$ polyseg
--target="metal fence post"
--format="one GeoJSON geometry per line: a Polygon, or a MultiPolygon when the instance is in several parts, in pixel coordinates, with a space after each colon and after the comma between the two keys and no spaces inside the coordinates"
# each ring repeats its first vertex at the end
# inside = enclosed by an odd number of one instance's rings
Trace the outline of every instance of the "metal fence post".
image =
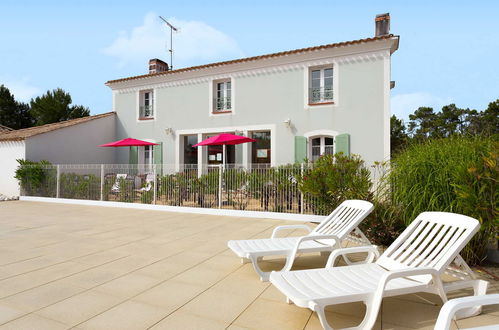
{"type": "Polygon", "coordinates": [[[60,164],[56,165],[56,198],[59,198],[60,196],[60,164]]]}
{"type": "Polygon", "coordinates": [[[218,207],[221,208],[222,206],[222,166],[220,163],[219,168],[219,190],[218,207]]]}
{"type": "Polygon", "coordinates": [[[103,201],[103,197],[104,177],[104,164],[101,164],[100,167],[101,172],[100,175],[100,200],[103,201]]]}
{"type": "MultiPolygon", "coordinates": [[[[302,191],[300,189],[300,213],[303,214],[304,212],[304,195],[302,191]]],[[[303,180],[304,165],[305,164],[301,163],[300,172],[301,177],[303,180]]]]}
{"type": "Polygon", "coordinates": [[[154,178],[153,183],[153,204],[156,204],[157,198],[157,172],[156,165],[157,164],[153,165],[153,174],[154,178]]]}

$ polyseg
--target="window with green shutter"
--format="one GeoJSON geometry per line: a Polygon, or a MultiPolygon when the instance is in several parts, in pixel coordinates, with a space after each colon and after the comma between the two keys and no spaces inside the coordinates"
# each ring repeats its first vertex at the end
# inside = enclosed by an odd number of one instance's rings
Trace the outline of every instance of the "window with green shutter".
{"type": "Polygon", "coordinates": [[[307,141],[306,137],[300,136],[295,136],[294,153],[295,151],[295,162],[298,163],[302,163],[307,157],[307,141]]]}
{"type": "Polygon", "coordinates": [[[335,152],[337,153],[342,152],[344,155],[349,156],[350,154],[350,135],[345,133],[346,134],[341,134],[336,136],[335,141],[336,147],[335,152]]]}
{"type": "Polygon", "coordinates": [[[137,164],[138,162],[138,147],[136,146],[132,146],[130,147],[129,148],[129,164],[137,164]]]}

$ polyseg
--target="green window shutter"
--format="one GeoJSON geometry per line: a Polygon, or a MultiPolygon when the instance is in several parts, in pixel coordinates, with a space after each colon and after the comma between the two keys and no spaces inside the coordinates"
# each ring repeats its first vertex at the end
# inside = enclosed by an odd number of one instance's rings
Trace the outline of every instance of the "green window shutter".
{"type": "Polygon", "coordinates": [[[136,146],[131,146],[129,149],[129,164],[137,164],[138,162],[138,147],[136,146]]]}
{"type": "Polygon", "coordinates": [[[349,156],[350,154],[350,135],[348,134],[340,134],[335,137],[336,150],[334,151],[337,153],[342,152],[344,155],[349,156]]]}
{"type": "Polygon", "coordinates": [[[294,147],[295,157],[295,161],[296,163],[300,163],[304,161],[307,157],[307,140],[305,137],[301,136],[295,136],[295,143],[294,147]]]}
{"type": "Polygon", "coordinates": [[[153,146],[153,160],[156,167],[157,174],[162,175],[162,167],[163,161],[162,146],[162,142],[156,142],[159,144],[153,146]]]}

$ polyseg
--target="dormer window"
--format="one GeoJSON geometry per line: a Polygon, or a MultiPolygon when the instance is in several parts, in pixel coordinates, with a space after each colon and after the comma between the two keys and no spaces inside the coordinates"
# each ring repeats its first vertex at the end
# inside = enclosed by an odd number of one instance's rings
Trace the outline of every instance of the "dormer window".
{"type": "Polygon", "coordinates": [[[333,66],[328,66],[330,67],[312,68],[310,69],[309,78],[309,96],[308,94],[309,101],[309,105],[325,104],[329,104],[333,103],[333,66]]]}
{"type": "Polygon", "coordinates": [[[231,112],[232,108],[231,95],[231,81],[229,78],[228,80],[215,82],[215,94],[213,108],[213,113],[231,112]]]}
{"type": "Polygon", "coordinates": [[[145,91],[141,91],[139,97],[139,120],[152,119],[154,118],[154,110],[153,106],[154,102],[154,97],[153,90],[147,90],[145,91]]]}

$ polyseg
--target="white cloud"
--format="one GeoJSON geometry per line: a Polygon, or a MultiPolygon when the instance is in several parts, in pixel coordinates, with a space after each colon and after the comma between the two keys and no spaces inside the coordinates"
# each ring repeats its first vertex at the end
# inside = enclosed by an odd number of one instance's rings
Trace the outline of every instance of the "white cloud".
{"type": "Polygon", "coordinates": [[[20,79],[12,79],[5,77],[0,77],[0,85],[2,84],[6,86],[14,96],[17,101],[25,102],[29,102],[31,98],[36,96],[36,95],[40,94],[41,90],[37,87],[32,85],[29,77],[24,77],[20,79]]]}
{"type": "Polygon", "coordinates": [[[417,92],[413,93],[410,93],[394,95],[391,98],[391,113],[395,115],[399,118],[407,122],[410,113],[411,115],[417,108],[425,106],[433,108],[435,112],[440,111],[443,106],[452,103],[452,98],[443,98],[435,96],[429,93],[423,92],[417,92]]]}
{"type": "MultiPolygon", "coordinates": [[[[169,22],[179,28],[179,32],[173,35],[174,55],[173,64],[176,69],[181,66],[204,63],[224,59],[241,57],[243,54],[236,41],[222,32],[203,22],[197,21],[184,21],[170,17],[169,22]]],[[[170,36],[169,28],[161,21],[155,13],[150,13],[145,16],[143,25],[134,28],[129,32],[122,31],[118,38],[107,47],[101,50],[104,54],[115,57],[119,60],[118,64],[122,66],[132,63],[144,63],[144,67],[150,58],[161,58],[169,63],[169,54],[166,49],[169,48],[170,36]]]]}

